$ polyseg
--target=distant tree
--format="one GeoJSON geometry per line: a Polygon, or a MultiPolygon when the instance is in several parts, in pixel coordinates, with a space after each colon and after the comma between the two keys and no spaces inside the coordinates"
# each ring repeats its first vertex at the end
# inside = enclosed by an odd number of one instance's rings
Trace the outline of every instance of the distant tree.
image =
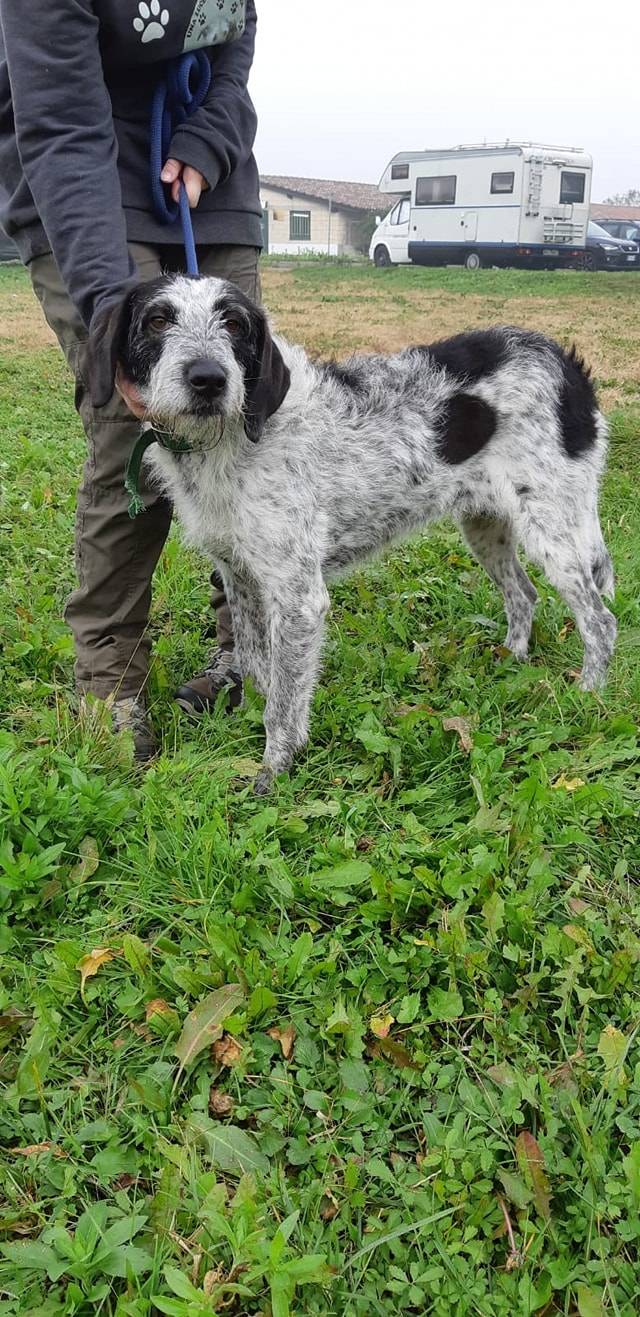
{"type": "Polygon", "coordinates": [[[367,255],[371,239],[377,226],[376,222],[377,216],[372,213],[366,215],[359,219],[352,221],[351,232],[351,243],[358,252],[367,255]]]}
{"type": "Polygon", "coordinates": [[[640,206],[640,189],[633,189],[633,188],[624,193],[619,193],[609,197],[605,198],[604,204],[612,204],[622,206],[640,206]]]}

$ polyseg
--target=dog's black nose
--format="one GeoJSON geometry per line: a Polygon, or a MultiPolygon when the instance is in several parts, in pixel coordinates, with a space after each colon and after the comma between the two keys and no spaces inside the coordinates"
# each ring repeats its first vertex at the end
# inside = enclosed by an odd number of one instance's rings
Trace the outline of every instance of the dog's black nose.
{"type": "Polygon", "coordinates": [[[203,396],[211,399],[218,397],[224,390],[227,380],[227,374],[223,367],[211,359],[198,359],[190,364],[186,369],[186,376],[189,386],[203,396]]]}

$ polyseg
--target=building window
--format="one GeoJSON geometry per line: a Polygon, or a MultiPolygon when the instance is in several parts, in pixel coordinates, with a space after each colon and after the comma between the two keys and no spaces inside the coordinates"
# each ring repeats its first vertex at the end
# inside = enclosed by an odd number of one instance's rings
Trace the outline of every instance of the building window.
{"type": "Polygon", "coordinates": [[[560,194],[560,204],[579,204],[584,202],[585,194],[585,175],[580,173],[561,171],[560,194]]]}
{"type": "Polygon", "coordinates": [[[290,241],[306,241],[310,240],[311,221],[311,211],[292,211],[290,213],[290,241]]]}
{"type": "Polygon", "coordinates": [[[409,176],[409,163],[406,162],[393,164],[391,168],[391,179],[407,179],[409,176]]]}
{"type": "Polygon", "coordinates": [[[434,177],[424,177],[416,179],[416,205],[451,205],[455,203],[456,191],[456,176],[438,176],[434,177]]]}
{"type": "Polygon", "coordinates": [[[491,183],[490,190],[491,194],[512,194],[514,189],[514,172],[494,172],[491,176],[491,183]]]}

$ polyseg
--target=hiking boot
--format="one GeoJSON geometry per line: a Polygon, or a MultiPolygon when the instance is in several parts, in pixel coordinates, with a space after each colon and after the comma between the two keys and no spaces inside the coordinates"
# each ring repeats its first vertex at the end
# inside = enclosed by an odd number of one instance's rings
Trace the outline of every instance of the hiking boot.
{"type": "Polygon", "coordinates": [[[146,763],[156,755],[158,748],[145,706],[143,701],[136,697],[126,697],[114,700],[111,711],[114,731],[118,734],[124,732],[132,733],[134,752],[134,758],[137,763],[146,763]]]}
{"type": "Polygon", "coordinates": [[[236,666],[235,650],[233,645],[224,645],[215,650],[207,667],[192,678],[178,689],[175,696],[176,701],[180,708],[191,717],[197,719],[214,708],[221,691],[228,690],[228,696],[225,705],[226,712],[231,712],[242,703],[242,680],[236,666]]]}

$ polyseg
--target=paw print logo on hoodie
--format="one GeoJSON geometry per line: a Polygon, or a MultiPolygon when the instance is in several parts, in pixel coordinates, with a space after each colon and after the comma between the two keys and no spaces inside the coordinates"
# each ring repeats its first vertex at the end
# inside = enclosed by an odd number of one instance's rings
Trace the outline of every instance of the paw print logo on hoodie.
{"type": "Polygon", "coordinates": [[[133,27],[140,35],[143,44],[163,38],[170,18],[169,12],[166,8],[162,10],[159,0],[150,0],[150,4],[144,0],[140,0],[138,7],[138,14],[133,20],[133,27]]]}

